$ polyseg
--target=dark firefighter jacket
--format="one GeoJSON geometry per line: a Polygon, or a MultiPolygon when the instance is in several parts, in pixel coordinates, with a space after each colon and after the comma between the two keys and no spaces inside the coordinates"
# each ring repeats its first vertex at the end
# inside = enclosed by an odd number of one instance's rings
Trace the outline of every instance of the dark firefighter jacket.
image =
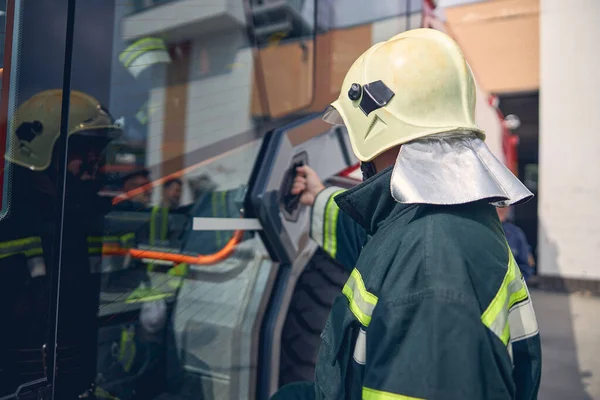
{"type": "Polygon", "coordinates": [[[334,304],[322,336],[322,343],[316,369],[316,399],[405,399],[449,400],[536,399],[541,375],[541,350],[537,324],[528,290],[508,246],[494,208],[485,201],[453,206],[403,205],[394,201],[389,192],[391,167],[353,189],[340,194],[334,189],[328,189],[317,196],[313,212],[312,235],[338,262],[355,265],[350,277],[334,304]]]}
{"type": "MultiPolygon", "coordinates": [[[[53,252],[57,244],[57,198],[54,185],[46,174],[15,166],[9,194],[8,214],[0,222],[0,308],[5,328],[0,345],[0,398],[15,391],[18,385],[48,376],[52,373],[51,355],[43,353],[42,348],[51,339],[55,325],[49,310],[55,307],[50,278],[58,272],[57,257],[53,252]]],[[[110,201],[78,192],[67,181],[61,238],[60,277],[60,305],[58,313],[57,362],[57,385],[69,392],[60,393],[59,398],[74,398],[88,388],[96,377],[97,317],[99,304],[100,278],[97,270],[103,244],[106,240],[102,219],[110,206],[110,201]]]]}

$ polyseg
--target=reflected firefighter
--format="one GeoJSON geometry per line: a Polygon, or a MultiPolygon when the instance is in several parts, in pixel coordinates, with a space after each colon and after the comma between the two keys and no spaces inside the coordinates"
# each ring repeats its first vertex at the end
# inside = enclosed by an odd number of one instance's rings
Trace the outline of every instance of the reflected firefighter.
{"type": "Polygon", "coordinates": [[[97,196],[101,187],[104,150],[110,141],[120,136],[122,131],[108,112],[96,99],[82,92],[72,91],[70,97],[64,197],[58,189],[63,178],[59,173],[60,153],[59,144],[63,90],[50,90],[36,94],[20,106],[16,113],[10,153],[5,157],[12,165],[12,199],[7,218],[1,222],[0,236],[1,306],[5,326],[0,359],[0,397],[14,392],[20,384],[44,378],[55,379],[55,399],[94,398],[96,369],[97,317],[99,302],[100,279],[94,270],[96,257],[100,257],[103,243],[103,218],[111,206],[110,200],[97,196]],[[51,299],[51,277],[59,274],[60,291],[57,324],[56,370],[53,366],[53,355],[46,351],[53,336],[54,321],[50,321],[51,299]],[[62,232],[56,214],[62,203],[63,211],[62,232]]]}
{"type": "Polygon", "coordinates": [[[484,143],[485,134],[474,124],[475,90],[474,77],[457,44],[445,34],[431,29],[410,30],[370,48],[353,63],[344,81],[339,99],[333,103],[323,119],[333,124],[346,125],[354,152],[361,162],[364,182],[353,189],[325,188],[310,167],[300,167],[292,193],[301,195],[300,202],[313,206],[311,236],[334,258],[353,269],[349,279],[335,302],[325,328],[315,374],[316,384],[292,384],[281,389],[273,399],[426,399],[430,400],[487,399],[537,399],[541,372],[541,350],[538,328],[528,289],[505,238],[495,207],[505,207],[527,201],[533,195],[494,157],[484,143]]]}

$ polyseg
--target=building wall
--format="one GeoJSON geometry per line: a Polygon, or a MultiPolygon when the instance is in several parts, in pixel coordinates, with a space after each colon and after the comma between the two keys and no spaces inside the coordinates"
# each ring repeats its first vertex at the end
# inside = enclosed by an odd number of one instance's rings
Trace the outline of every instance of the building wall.
{"type": "MultiPolygon", "coordinates": [[[[480,78],[477,70],[474,70],[476,89],[476,125],[486,133],[486,144],[495,157],[501,161],[506,162],[502,147],[503,129],[496,110],[489,104],[489,94],[482,89],[480,82],[480,78]]],[[[423,26],[429,28],[438,30],[446,33],[452,35],[447,26],[442,8],[437,8],[435,13],[424,12],[423,16],[423,26]]]]}
{"type": "Polygon", "coordinates": [[[598,200],[600,196],[599,162],[600,140],[598,133],[598,108],[600,92],[600,77],[597,67],[600,63],[600,54],[598,50],[600,2],[596,0],[541,0],[540,24],[541,54],[540,126],[539,209],[539,270],[542,275],[557,276],[569,278],[600,279],[600,219],[598,215],[598,200]]]}
{"type": "MultiPolygon", "coordinates": [[[[253,116],[262,115],[255,86],[255,64],[243,30],[230,30],[192,39],[189,61],[189,75],[185,85],[187,89],[185,123],[172,133],[164,122],[170,118],[168,105],[182,101],[168,94],[174,91],[166,90],[168,66],[156,66],[153,72],[155,79],[150,92],[147,161],[153,172],[154,180],[172,172],[172,165],[162,168],[158,165],[169,161],[169,135],[180,137],[179,128],[183,130],[184,143],[178,145],[185,153],[181,168],[189,168],[195,162],[189,154],[232,136],[251,130],[253,116]]],[[[382,19],[363,25],[355,25],[355,13],[350,13],[354,8],[338,8],[333,19],[335,28],[317,39],[316,53],[319,58],[316,62],[317,77],[312,76],[315,51],[310,51],[308,60],[300,61],[299,40],[261,49],[262,68],[269,83],[267,89],[271,114],[276,116],[286,110],[294,110],[310,105],[309,111],[321,111],[337,96],[345,73],[355,59],[370,46],[405,30],[420,27],[422,14],[417,10],[408,18],[401,16],[382,19]],[[289,99],[292,92],[299,98],[289,99]],[[286,105],[293,99],[294,105],[286,105]]],[[[211,166],[200,165],[186,173],[186,179],[210,171],[211,178],[223,189],[236,186],[246,181],[256,150],[252,145],[243,155],[229,156],[211,161],[211,166]]],[[[478,122],[488,133],[488,145],[497,156],[502,159],[500,130],[497,118],[487,103],[487,94],[479,90],[478,122]]],[[[155,190],[154,196],[157,201],[162,190],[155,190]]],[[[184,201],[191,195],[184,187],[184,201]]],[[[411,5],[420,5],[420,1],[412,0],[411,5]]],[[[316,45],[311,42],[306,45],[311,49],[316,45]]],[[[398,13],[402,11],[396,7],[391,11],[398,13]]]]}
{"type": "MultiPolygon", "coordinates": [[[[187,105],[183,148],[187,154],[238,134],[253,129],[252,108],[256,108],[257,98],[252,92],[255,76],[252,49],[248,46],[244,31],[225,31],[206,37],[200,37],[191,41],[191,50],[187,88],[187,105]]],[[[162,171],[159,165],[167,161],[165,145],[169,143],[169,130],[164,121],[168,118],[166,105],[180,100],[167,96],[166,65],[153,66],[153,85],[150,91],[147,148],[147,161],[155,179],[173,171],[162,171]]],[[[200,165],[185,175],[190,178],[208,171],[220,188],[234,187],[246,181],[257,146],[251,145],[247,150],[235,156],[231,155],[212,161],[213,166],[200,165]]],[[[371,44],[384,40],[406,28],[406,18],[394,17],[375,22],[368,30],[369,34],[361,52],[367,49],[371,44]]],[[[282,91],[280,87],[299,81],[292,76],[284,76],[276,80],[267,65],[263,65],[272,88],[278,93],[289,98],[289,90],[282,91]]],[[[282,74],[290,75],[289,56],[278,56],[263,59],[282,74]]],[[[335,61],[328,70],[318,72],[330,74],[330,82],[338,88],[349,65],[342,69],[334,68],[335,61]]],[[[420,14],[416,13],[409,20],[411,29],[420,25],[420,14]]],[[[287,99],[275,99],[269,100],[276,108],[287,107],[284,103],[287,99]]],[[[338,35],[341,39],[347,36],[347,30],[365,30],[360,26],[346,28],[345,33],[338,35]]],[[[285,52],[288,47],[295,49],[299,43],[293,42],[287,45],[278,46],[285,52]]],[[[303,97],[304,106],[309,105],[313,94],[307,93],[303,97]]],[[[194,160],[184,158],[183,168],[193,166],[194,160]]],[[[154,192],[155,201],[160,197],[160,189],[154,192]]],[[[311,61],[306,69],[312,74],[311,61]]],[[[188,198],[189,192],[184,189],[184,197],[188,198]]],[[[332,58],[338,61],[341,54],[332,58]]],[[[338,44],[337,51],[344,50],[338,44]]],[[[272,53],[274,48],[265,49],[272,53]]]]}
{"type": "Polygon", "coordinates": [[[188,90],[188,104],[185,140],[187,152],[210,145],[216,142],[252,128],[252,123],[249,111],[249,106],[253,73],[252,51],[246,44],[243,32],[235,31],[224,34],[203,38],[193,41],[188,90]]]}
{"type": "Polygon", "coordinates": [[[481,2],[446,8],[444,12],[450,32],[461,46],[470,65],[477,73],[482,88],[489,93],[510,93],[539,90],[539,0],[496,0],[481,2]]]}
{"type": "MultiPolygon", "coordinates": [[[[166,93],[165,87],[166,77],[165,66],[161,65],[156,67],[152,72],[155,85],[149,92],[148,109],[149,121],[147,127],[146,154],[146,162],[148,166],[157,166],[155,174],[152,178],[158,178],[162,173],[159,167],[163,161],[163,137],[165,113],[166,93]]],[[[160,191],[156,189],[153,193],[153,202],[156,204],[160,202],[160,191]]]]}

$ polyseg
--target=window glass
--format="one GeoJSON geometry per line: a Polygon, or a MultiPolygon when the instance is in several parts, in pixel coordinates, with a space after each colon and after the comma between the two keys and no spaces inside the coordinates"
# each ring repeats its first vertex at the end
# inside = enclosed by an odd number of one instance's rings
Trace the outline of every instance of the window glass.
{"type": "MultiPolygon", "coordinates": [[[[242,1],[217,1],[208,6],[200,1],[139,1],[128,4],[115,1],[93,0],[76,3],[71,72],[71,102],[68,115],[74,127],[69,138],[65,200],[63,247],[65,253],[84,239],[86,248],[78,257],[62,261],[59,315],[63,315],[64,341],[85,348],[93,363],[81,364],[79,391],[92,386],[98,397],[113,396],[120,399],[197,398],[241,399],[255,396],[250,381],[255,363],[256,340],[242,340],[260,327],[255,325],[273,264],[256,232],[221,228],[224,223],[240,221],[251,171],[258,154],[265,126],[253,112],[253,94],[258,92],[252,42],[258,38],[249,36],[242,1]],[[70,278],[85,260],[85,285],[78,285],[70,278]],[[76,325],[71,316],[86,314],[78,338],[68,336],[76,325]],[[104,109],[103,119],[86,108],[91,100],[104,109]]],[[[57,391],[74,391],[73,385],[58,382],[57,391]]]]}
{"type": "Polygon", "coordinates": [[[53,357],[56,350],[63,356],[71,357],[72,349],[54,349],[56,298],[58,239],[60,228],[59,212],[63,199],[58,170],[62,153],[60,135],[62,100],[61,89],[63,85],[68,1],[61,0],[31,4],[15,0],[0,1],[0,66],[2,70],[0,106],[0,150],[2,161],[0,175],[3,191],[0,224],[0,313],[2,317],[3,334],[0,343],[0,398],[49,398],[48,388],[54,378],[53,357]]]}
{"type": "MultiPolygon", "coordinates": [[[[4,315],[11,315],[9,337],[0,348],[0,398],[15,392],[19,386],[39,388],[54,382],[55,398],[76,398],[95,391],[97,398],[142,399],[174,398],[254,399],[258,383],[257,356],[262,317],[277,271],[256,231],[242,231],[237,224],[244,215],[248,191],[265,133],[323,108],[338,95],[343,77],[353,61],[376,40],[384,40],[412,25],[390,1],[367,9],[356,3],[307,0],[275,1],[215,0],[208,5],[198,0],[101,0],[41,2],[32,6],[22,1],[8,0],[0,15],[4,24],[0,118],[6,126],[0,142],[9,144],[3,172],[4,216],[0,221],[0,304],[4,315]]],[[[330,128],[304,123],[289,139],[287,151],[317,137],[330,128]]],[[[331,175],[348,166],[341,153],[335,157],[311,156],[311,163],[331,175]]],[[[321,138],[333,149],[340,150],[337,135],[321,138]]],[[[289,160],[282,158],[278,173],[288,176],[289,160]]],[[[307,234],[299,224],[293,239],[297,242],[307,234]]],[[[269,190],[269,197],[277,210],[277,192],[269,190]]],[[[313,155],[327,148],[314,141],[313,155]]]]}
{"type": "Polygon", "coordinates": [[[250,6],[253,28],[253,37],[258,47],[257,56],[258,68],[257,83],[265,86],[264,93],[256,93],[253,107],[255,116],[273,119],[282,117],[293,112],[298,112],[310,106],[314,99],[315,41],[315,23],[314,0],[290,0],[274,2],[265,2],[257,0],[250,0],[250,6]]]}

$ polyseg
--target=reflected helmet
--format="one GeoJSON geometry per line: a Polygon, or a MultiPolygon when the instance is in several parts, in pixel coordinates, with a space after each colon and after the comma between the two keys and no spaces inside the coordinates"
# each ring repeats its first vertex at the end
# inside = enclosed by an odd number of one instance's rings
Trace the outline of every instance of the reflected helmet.
{"type": "MultiPolygon", "coordinates": [[[[40,92],[23,103],[18,109],[13,118],[10,142],[10,149],[6,157],[8,161],[35,171],[43,171],[47,169],[52,161],[54,147],[60,135],[62,96],[63,91],[58,89],[40,92]]],[[[82,141],[85,137],[104,147],[112,140],[120,136],[122,132],[121,126],[117,125],[111,115],[100,104],[96,99],[84,93],[72,90],[70,97],[68,128],[68,137],[80,136],[82,141]]]]}
{"type": "Polygon", "coordinates": [[[374,45],[359,57],[350,68],[343,82],[340,96],[325,113],[325,122],[346,125],[354,152],[360,161],[367,162],[391,148],[422,137],[447,132],[464,132],[475,133],[484,140],[484,132],[478,128],[475,122],[476,89],[473,74],[456,42],[444,33],[431,29],[414,29],[399,34],[386,41],[374,45]]]}

